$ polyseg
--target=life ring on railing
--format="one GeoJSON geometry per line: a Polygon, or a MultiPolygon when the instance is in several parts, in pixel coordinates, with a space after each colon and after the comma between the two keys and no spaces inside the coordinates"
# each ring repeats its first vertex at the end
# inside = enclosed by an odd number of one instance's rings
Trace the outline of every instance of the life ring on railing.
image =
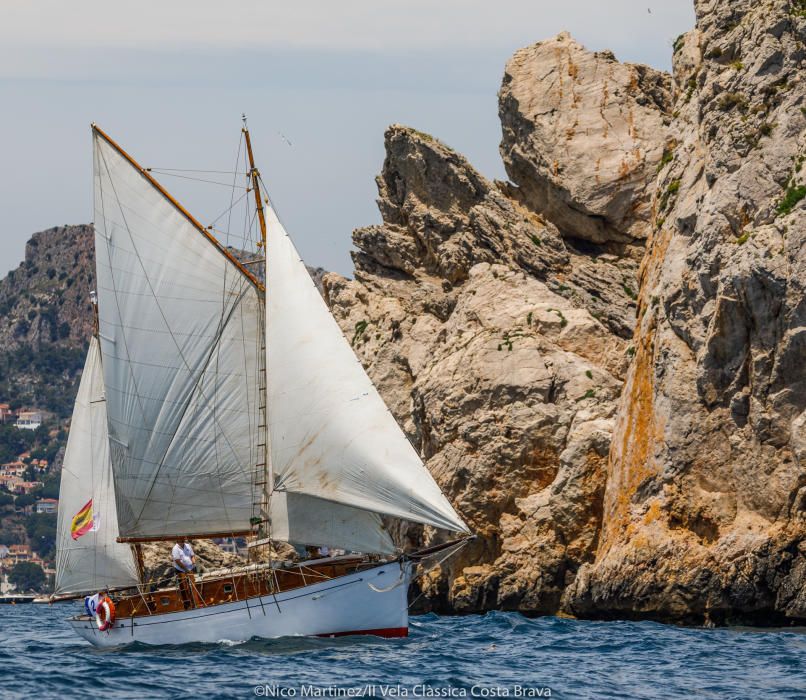
{"type": "Polygon", "coordinates": [[[107,631],[114,626],[115,620],[115,607],[113,601],[108,596],[104,596],[100,601],[97,606],[95,617],[97,626],[100,632],[107,631]]]}

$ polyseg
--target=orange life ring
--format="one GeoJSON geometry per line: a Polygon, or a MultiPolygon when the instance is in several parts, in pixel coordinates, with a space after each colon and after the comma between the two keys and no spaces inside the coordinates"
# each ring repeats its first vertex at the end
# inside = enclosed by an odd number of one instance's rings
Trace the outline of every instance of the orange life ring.
{"type": "Polygon", "coordinates": [[[96,609],[96,623],[99,631],[106,631],[113,627],[115,622],[115,607],[113,601],[108,596],[104,596],[99,602],[96,609]]]}

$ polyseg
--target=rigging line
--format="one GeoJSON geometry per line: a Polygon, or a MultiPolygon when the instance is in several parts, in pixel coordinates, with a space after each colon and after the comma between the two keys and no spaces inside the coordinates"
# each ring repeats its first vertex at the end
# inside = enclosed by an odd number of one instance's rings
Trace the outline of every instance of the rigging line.
{"type": "MultiPolygon", "coordinates": [[[[107,165],[107,174],[115,197],[123,219],[124,224],[129,235],[131,246],[143,270],[144,278],[147,283],[155,302],[157,308],[168,332],[172,339],[180,357],[191,377],[193,372],[183,353],[181,348],[174,335],[171,331],[170,326],[154,289],[136,245],[127,221],[111,175],[107,165]]],[[[160,461],[160,467],[155,474],[150,488],[143,500],[143,504],[135,521],[138,522],[144,511],[150,495],[155,485],[166,456],[170,448],[174,443],[172,438],[160,461]]],[[[240,304],[240,302],[244,297],[248,288],[247,286],[233,305],[230,317],[235,308],[240,304]]],[[[223,331],[222,327],[220,331],[217,335],[217,339],[212,344],[212,350],[217,345],[223,331]]],[[[185,413],[194,394],[191,393],[184,411],[182,413],[183,417],[185,413]]],[[[237,453],[232,445],[228,444],[233,454],[237,456],[237,453]]],[[[200,393],[206,402],[210,403],[202,390],[200,393]]],[[[141,403],[141,411],[143,411],[143,422],[146,426],[145,413],[142,408],[141,403]]],[[[139,400],[139,389],[135,383],[135,388],[138,394],[139,400]]],[[[104,156],[104,162],[106,166],[106,161],[104,156]]],[[[207,365],[209,363],[205,363],[205,370],[207,365]]],[[[200,380],[201,375],[198,376],[200,380]]],[[[198,378],[197,385],[198,387],[198,378]]],[[[111,259],[110,264],[111,267],[111,259]]]]}
{"type": "MultiPolygon", "coordinates": [[[[239,137],[238,149],[236,154],[235,169],[233,175],[229,209],[227,210],[229,223],[231,217],[231,213],[233,209],[238,175],[237,168],[240,156],[243,133],[239,137]]],[[[227,297],[227,275],[228,269],[225,268],[221,294],[221,309],[222,317],[226,313],[227,297]]],[[[222,504],[226,520],[230,523],[230,515],[224,496],[224,486],[220,470],[217,470],[222,504]]],[[[214,390],[213,417],[216,425],[219,425],[217,412],[219,392],[219,382],[215,382],[214,390]]],[[[214,443],[216,466],[220,464],[218,432],[214,432],[214,443]]],[[[220,345],[216,343],[217,351],[215,355],[215,372],[218,377],[220,366],[220,345]]],[[[241,308],[241,332],[244,333],[243,320],[243,311],[241,308]]],[[[245,197],[248,192],[248,188],[241,196],[245,197]]]]}
{"type": "Polygon", "coordinates": [[[237,206],[244,198],[248,196],[250,190],[247,190],[239,196],[237,200],[231,200],[230,206],[222,212],[215,218],[211,222],[209,228],[214,227],[215,223],[225,216],[229,214],[230,216],[228,219],[228,230],[229,228],[229,222],[231,218],[232,209],[237,206]]]}
{"type": "Polygon", "coordinates": [[[217,185],[229,188],[233,187],[248,189],[247,187],[230,185],[231,184],[217,181],[200,178],[196,178],[188,176],[152,169],[146,169],[146,172],[150,172],[166,176],[195,181],[204,183],[217,185]]]}
{"type": "Polygon", "coordinates": [[[150,167],[145,169],[148,171],[160,171],[183,172],[192,172],[218,174],[231,174],[248,176],[248,174],[237,170],[230,171],[218,170],[190,169],[167,168],[159,167],[150,167]]]}
{"type": "MultiPolygon", "coordinates": [[[[411,581],[423,577],[438,566],[439,566],[446,560],[460,551],[472,540],[469,538],[462,541],[454,548],[449,549],[447,553],[432,566],[421,573],[413,577],[411,581]]],[[[422,592],[407,606],[410,610],[418,600],[425,594],[425,590],[420,591],[422,592]]]]}

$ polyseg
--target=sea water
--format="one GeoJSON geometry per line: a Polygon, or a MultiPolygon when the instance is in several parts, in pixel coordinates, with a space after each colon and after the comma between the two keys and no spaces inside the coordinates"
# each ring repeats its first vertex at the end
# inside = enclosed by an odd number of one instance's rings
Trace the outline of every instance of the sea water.
{"type": "Polygon", "coordinates": [[[306,697],[449,698],[806,698],[806,633],[802,630],[717,629],[682,628],[649,622],[594,622],[545,617],[531,620],[514,613],[490,613],[482,616],[444,617],[433,615],[413,617],[408,639],[349,637],[330,639],[293,638],[157,647],[134,645],[115,650],[97,650],[73,634],[63,619],[80,611],[80,604],[0,606],[0,698],[302,698],[306,697]]]}

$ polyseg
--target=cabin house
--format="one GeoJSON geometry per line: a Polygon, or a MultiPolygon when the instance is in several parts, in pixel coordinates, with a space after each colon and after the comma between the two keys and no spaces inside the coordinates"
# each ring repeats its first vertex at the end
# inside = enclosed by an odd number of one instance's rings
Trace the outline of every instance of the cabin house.
{"type": "Polygon", "coordinates": [[[39,481],[27,482],[29,481],[19,481],[15,486],[12,492],[19,494],[26,494],[44,486],[44,483],[39,481]]]}
{"type": "Polygon", "coordinates": [[[44,498],[39,500],[35,504],[35,512],[38,514],[53,514],[57,512],[58,504],[58,499],[44,498]]]}
{"type": "Polygon", "coordinates": [[[16,412],[10,408],[9,404],[5,403],[0,403],[0,424],[12,423],[16,418],[16,412]]]}
{"type": "Polygon", "coordinates": [[[9,545],[9,553],[8,558],[10,558],[14,564],[23,561],[30,561],[32,557],[32,553],[29,545],[19,544],[9,545]]]}
{"type": "Polygon", "coordinates": [[[37,410],[30,410],[28,411],[20,411],[14,425],[19,429],[35,430],[41,426],[44,420],[42,412],[37,410]]]}

